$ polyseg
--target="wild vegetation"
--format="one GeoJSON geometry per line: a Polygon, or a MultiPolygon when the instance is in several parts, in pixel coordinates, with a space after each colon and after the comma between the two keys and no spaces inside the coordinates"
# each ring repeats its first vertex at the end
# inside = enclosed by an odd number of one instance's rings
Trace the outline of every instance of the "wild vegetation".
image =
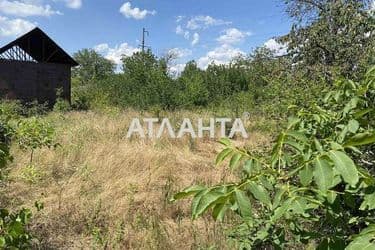
{"type": "Polygon", "coordinates": [[[374,14],[369,8],[367,1],[286,1],[287,12],[295,21],[290,33],[278,39],[287,46],[287,55],[281,56],[263,47],[254,50],[248,56],[235,58],[229,65],[209,65],[207,69],[200,69],[195,61],[189,62],[179,76],[172,76],[168,70],[173,61],[174,54],[168,54],[158,59],[150,50],[136,53],[132,56],[123,58],[122,73],[115,73],[115,65],[94,51],[85,49],[76,53],[74,58],[81,64],[73,72],[75,83],[75,92],[74,106],[82,108],[113,105],[120,107],[130,107],[141,109],[159,108],[168,110],[223,107],[231,110],[246,109],[266,114],[279,115],[286,112],[289,105],[307,106],[319,97],[322,88],[332,86],[334,80],[342,77],[359,81],[374,62],[374,14]]]}
{"type": "Polygon", "coordinates": [[[373,164],[365,160],[369,155],[373,159],[372,148],[367,146],[375,144],[374,121],[369,119],[373,113],[375,89],[375,66],[368,73],[362,82],[344,81],[336,82],[337,86],[309,110],[301,109],[294,118],[290,118],[286,129],[279,134],[272,149],[264,155],[260,155],[248,149],[233,146],[227,138],[220,141],[226,148],[217,156],[216,164],[222,163],[226,158],[230,158],[229,168],[233,171],[241,165],[242,174],[240,181],[207,187],[199,185],[190,187],[175,195],[174,200],[194,196],[192,203],[192,214],[195,219],[211,208],[213,217],[217,220],[223,220],[227,210],[232,210],[240,216],[242,222],[229,234],[240,243],[240,248],[246,248],[272,246],[276,248],[290,248],[303,244],[320,249],[356,249],[373,249],[375,245],[372,240],[374,236],[373,211],[375,204],[373,203],[375,178],[371,175],[373,164]]]}
{"type": "Polygon", "coordinates": [[[0,248],[9,249],[304,249],[375,249],[374,198],[375,133],[374,129],[375,85],[375,19],[368,0],[285,0],[286,11],[294,21],[290,34],[277,39],[287,46],[287,53],[281,56],[263,47],[257,48],[247,56],[235,58],[227,65],[210,65],[205,69],[200,69],[194,61],[189,62],[179,75],[171,75],[169,68],[173,61],[173,54],[158,58],[149,50],[123,58],[122,71],[118,71],[113,63],[93,50],[84,49],[73,55],[81,65],[73,70],[72,104],[58,97],[53,111],[48,110],[46,105],[36,103],[26,104],[3,100],[0,105],[0,248]],[[155,139],[125,138],[131,119],[135,117],[168,117],[174,125],[180,124],[182,118],[242,117],[243,112],[251,113],[245,123],[250,139],[233,138],[220,140],[220,144],[208,138],[194,139],[187,137],[178,140],[165,137],[155,139]]]}

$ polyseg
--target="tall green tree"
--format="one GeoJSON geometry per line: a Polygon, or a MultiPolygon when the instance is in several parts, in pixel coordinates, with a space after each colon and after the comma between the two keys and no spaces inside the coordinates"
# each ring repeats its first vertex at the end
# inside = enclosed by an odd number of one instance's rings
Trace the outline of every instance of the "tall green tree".
{"type": "Polygon", "coordinates": [[[153,54],[151,50],[146,50],[148,51],[134,53],[132,56],[123,58],[123,68],[124,72],[123,76],[128,85],[128,92],[133,94],[129,96],[132,107],[133,106],[141,108],[146,108],[152,106],[161,106],[162,108],[169,109],[175,107],[175,100],[174,95],[175,89],[174,82],[168,73],[168,69],[166,61],[163,58],[159,59],[153,54]]]}
{"type": "Polygon", "coordinates": [[[115,69],[115,64],[111,61],[105,58],[94,50],[90,49],[84,49],[77,52],[73,55],[74,58],[80,65],[73,69],[72,76],[79,79],[83,85],[92,82],[96,80],[101,80],[113,74],[115,69]]]}
{"type": "Polygon", "coordinates": [[[208,103],[209,93],[206,85],[204,79],[204,71],[200,69],[195,61],[191,61],[186,64],[184,71],[182,71],[180,76],[178,79],[177,83],[179,87],[179,103],[184,106],[190,106],[188,107],[197,106],[206,106],[208,103]]]}
{"type": "Polygon", "coordinates": [[[285,36],[289,49],[289,54],[297,65],[307,69],[309,74],[312,72],[323,72],[324,79],[331,82],[335,74],[341,75],[347,77],[354,77],[363,74],[370,61],[373,60],[375,54],[374,47],[374,15],[369,8],[369,1],[365,0],[286,0],[287,13],[296,20],[289,35],[285,36]]]}

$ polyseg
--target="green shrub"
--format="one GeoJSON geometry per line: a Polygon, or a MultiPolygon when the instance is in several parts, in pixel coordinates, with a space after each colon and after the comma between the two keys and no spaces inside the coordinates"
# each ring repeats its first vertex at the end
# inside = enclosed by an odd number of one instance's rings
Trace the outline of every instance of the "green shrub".
{"type": "Polygon", "coordinates": [[[71,107],[68,101],[61,98],[58,98],[56,101],[55,105],[54,103],[53,111],[58,112],[67,112],[71,110],[71,107]]]}
{"type": "Polygon", "coordinates": [[[27,151],[25,150],[30,150],[31,155],[30,156],[30,165],[33,160],[33,154],[35,150],[44,147],[55,147],[58,145],[54,141],[54,129],[50,124],[35,117],[31,117],[33,118],[23,119],[19,121],[15,130],[15,140],[18,144],[21,149],[27,151]]]}
{"type": "Polygon", "coordinates": [[[17,118],[23,114],[23,107],[20,101],[14,100],[1,100],[0,103],[0,109],[2,113],[2,115],[6,115],[10,117],[11,118],[17,118]]]}
{"type": "Polygon", "coordinates": [[[60,88],[56,90],[56,101],[54,105],[53,110],[56,112],[67,112],[71,110],[71,108],[70,104],[67,100],[63,98],[63,90],[64,89],[60,88]]]}
{"type": "Polygon", "coordinates": [[[7,111],[2,109],[4,108],[0,106],[0,185],[3,180],[5,176],[7,163],[12,160],[12,158],[10,154],[10,143],[13,132],[11,126],[9,125],[9,121],[11,117],[7,111]]]}
{"type": "Polygon", "coordinates": [[[216,163],[220,164],[226,159],[230,159],[229,168],[242,172],[238,183],[227,183],[209,187],[199,185],[190,187],[175,195],[175,200],[193,196],[192,207],[192,217],[197,219],[210,209],[215,220],[223,220],[227,211],[234,211],[242,222],[231,230],[230,237],[238,242],[241,249],[254,249],[272,247],[276,249],[317,247],[323,249],[375,249],[373,240],[375,231],[374,217],[375,213],[375,179],[371,163],[363,161],[364,153],[372,150],[371,155],[374,155],[375,135],[374,118],[375,78],[375,66],[367,74],[364,80],[359,83],[348,80],[339,80],[332,91],[330,91],[314,105],[300,110],[295,117],[290,118],[286,130],[280,133],[271,152],[267,156],[254,154],[245,149],[236,147],[227,139],[220,141],[226,148],[217,156],[216,163]]]}
{"type": "MultiPolygon", "coordinates": [[[[24,208],[16,212],[11,212],[3,206],[5,205],[0,203],[0,249],[31,249],[32,237],[27,228],[32,215],[29,209],[24,208]]],[[[13,130],[9,124],[9,120],[11,116],[7,114],[7,110],[3,111],[3,107],[0,107],[0,185],[4,181],[6,166],[12,158],[10,154],[10,144],[13,134],[13,130]]],[[[42,209],[42,205],[37,202],[35,204],[38,210],[42,209]]]]}
{"type": "Polygon", "coordinates": [[[11,213],[6,209],[0,208],[0,249],[31,249],[31,244],[32,236],[26,229],[27,226],[32,215],[31,211],[28,209],[22,209],[18,212],[11,213]]]}
{"type": "Polygon", "coordinates": [[[91,99],[89,94],[90,88],[89,86],[77,86],[73,88],[72,89],[72,98],[71,102],[72,102],[71,108],[75,110],[82,110],[84,111],[89,110],[90,106],[91,99]]]}
{"type": "Polygon", "coordinates": [[[37,100],[23,104],[23,111],[22,115],[28,117],[45,115],[50,110],[49,106],[47,102],[43,103],[39,103],[37,100]]]}
{"type": "Polygon", "coordinates": [[[40,171],[35,165],[31,164],[26,166],[21,170],[20,177],[21,179],[28,183],[33,184],[39,182],[43,177],[43,172],[40,171]]]}

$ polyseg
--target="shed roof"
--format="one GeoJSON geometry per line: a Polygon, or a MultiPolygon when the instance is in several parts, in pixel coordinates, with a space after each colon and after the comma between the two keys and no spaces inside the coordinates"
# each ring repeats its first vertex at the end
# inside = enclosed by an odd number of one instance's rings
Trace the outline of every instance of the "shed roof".
{"type": "Polygon", "coordinates": [[[78,66],[78,63],[67,53],[59,46],[46,34],[38,27],[29,32],[10,43],[1,48],[0,49],[0,54],[2,54],[13,47],[17,46],[33,58],[35,61],[40,62],[50,63],[67,64],[73,66],[78,66]]]}

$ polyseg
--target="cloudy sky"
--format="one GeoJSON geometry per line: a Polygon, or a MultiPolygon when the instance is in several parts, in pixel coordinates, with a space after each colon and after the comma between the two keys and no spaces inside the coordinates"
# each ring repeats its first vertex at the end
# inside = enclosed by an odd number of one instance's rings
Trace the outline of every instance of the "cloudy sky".
{"type": "Polygon", "coordinates": [[[36,26],[40,27],[68,52],[72,54],[81,48],[93,48],[108,58],[119,63],[122,54],[129,55],[138,50],[141,37],[142,27],[146,28],[150,34],[146,42],[159,57],[172,50],[178,58],[175,63],[176,70],[182,67],[184,62],[195,59],[200,67],[204,68],[211,62],[226,63],[233,57],[239,54],[249,53],[253,48],[265,44],[271,48],[279,48],[279,45],[271,38],[288,33],[290,26],[290,19],[285,15],[281,0],[224,0],[136,0],[132,1],[114,0],[0,0],[0,47],[36,26]]]}

